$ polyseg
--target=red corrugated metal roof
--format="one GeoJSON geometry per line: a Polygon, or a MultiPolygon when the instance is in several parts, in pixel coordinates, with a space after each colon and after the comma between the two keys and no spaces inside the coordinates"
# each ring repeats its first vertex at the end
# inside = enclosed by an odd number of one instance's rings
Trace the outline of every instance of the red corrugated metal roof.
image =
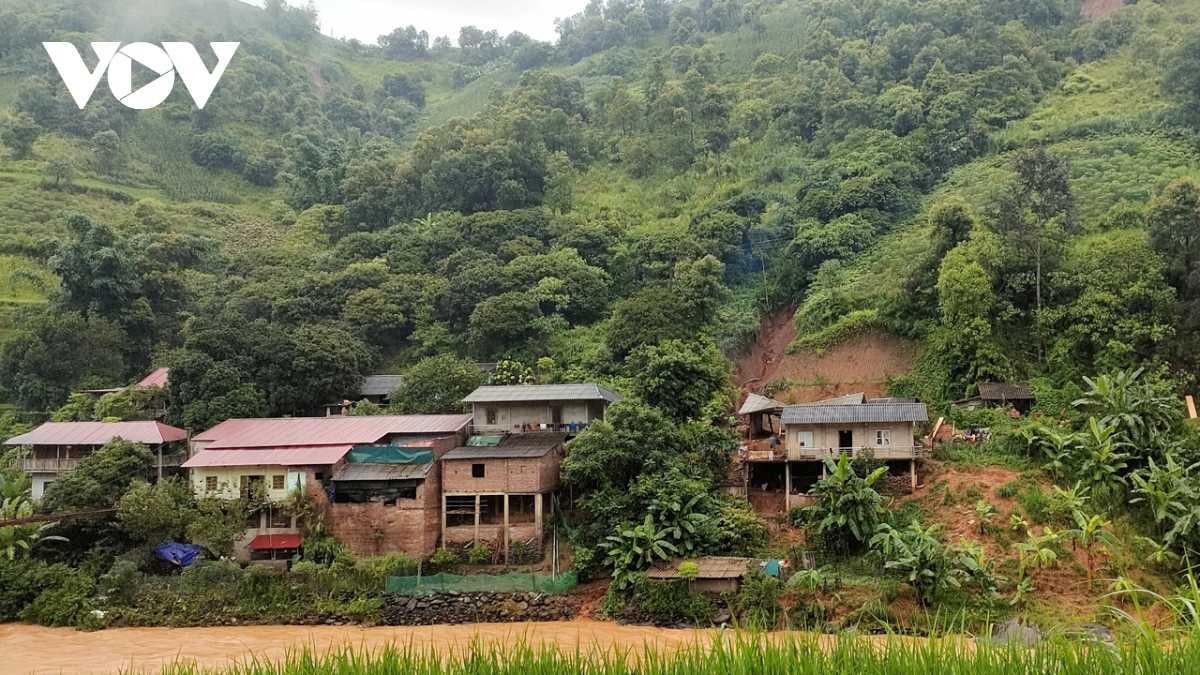
{"type": "Polygon", "coordinates": [[[248,466],[315,466],[335,464],[343,458],[354,445],[327,445],[314,446],[255,448],[204,449],[181,465],[185,468],[248,466]]]}
{"type": "Polygon", "coordinates": [[[457,415],[427,415],[254,419],[241,419],[229,420],[193,437],[197,441],[210,441],[208,449],[357,444],[373,444],[392,434],[451,434],[459,432],[473,420],[471,414],[457,415]]]}
{"type": "Polygon", "coordinates": [[[157,422],[147,421],[134,421],[132,422],[55,422],[47,423],[30,432],[9,439],[5,444],[13,446],[32,445],[103,445],[117,438],[149,445],[154,445],[187,439],[187,431],[157,422]]]}
{"type": "Polygon", "coordinates": [[[297,534],[268,534],[255,537],[248,546],[252,550],[273,550],[298,548],[301,543],[301,535],[297,534]]]}
{"type": "Polygon", "coordinates": [[[136,385],[139,388],[162,387],[166,387],[168,382],[169,369],[165,367],[157,369],[150,374],[136,385]]]}

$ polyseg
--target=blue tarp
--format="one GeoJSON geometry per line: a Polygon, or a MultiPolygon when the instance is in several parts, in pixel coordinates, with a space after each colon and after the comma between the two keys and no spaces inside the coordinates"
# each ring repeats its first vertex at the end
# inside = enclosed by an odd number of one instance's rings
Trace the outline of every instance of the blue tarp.
{"type": "Polygon", "coordinates": [[[167,542],[158,546],[155,551],[160,557],[169,562],[185,567],[192,566],[203,551],[203,547],[193,544],[188,544],[173,542],[167,542]]]}

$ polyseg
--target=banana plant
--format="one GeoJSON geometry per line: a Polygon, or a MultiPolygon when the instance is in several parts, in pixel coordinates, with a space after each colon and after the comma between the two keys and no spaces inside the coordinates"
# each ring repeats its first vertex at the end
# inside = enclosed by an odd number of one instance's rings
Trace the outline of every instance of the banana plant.
{"type": "Polygon", "coordinates": [[[975,511],[979,529],[980,535],[985,535],[987,527],[991,520],[996,514],[996,508],[981,499],[976,502],[975,507],[975,511]]]}
{"type": "Polygon", "coordinates": [[[1078,528],[1070,531],[1069,536],[1073,537],[1084,549],[1087,560],[1087,588],[1091,591],[1094,569],[1094,560],[1093,549],[1097,543],[1110,550],[1117,546],[1117,539],[1109,529],[1111,522],[1098,515],[1089,516],[1078,510],[1073,513],[1078,528]]]}
{"type": "Polygon", "coordinates": [[[636,526],[625,524],[619,527],[617,535],[610,535],[602,546],[607,550],[606,564],[614,568],[613,583],[620,589],[625,589],[631,584],[633,574],[646,569],[653,563],[678,553],[677,547],[667,539],[668,534],[656,526],[652,515],[647,514],[643,523],[636,526]]]}
{"type": "Polygon", "coordinates": [[[1090,417],[1088,425],[1088,432],[1080,435],[1080,441],[1077,448],[1083,457],[1078,472],[1091,487],[1103,486],[1109,488],[1124,486],[1127,482],[1124,473],[1128,466],[1127,460],[1130,456],[1120,450],[1125,444],[1116,435],[1116,428],[1106,423],[1098,422],[1095,417],[1090,417]]]}
{"type": "Polygon", "coordinates": [[[654,517],[663,533],[670,538],[680,551],[690,554],[699,553],[706,543],[705,529],[712,521],[711,517],[697,510],[697,506],[706,495],[698,494],[685,503],[681,503],[679,499],[665,500],[656,500],[649,510],[654,517]]]}
{"type": "MultiPolygon", "coordinates": [[[[0,554],[10,560],[14,559],[20,554],[29,552],[41,541],[67,541],[64,537],[46,534],[54,527],[54,523],[26,523],[0,527],[0,554]]],[[[9,521],[27,518],[33,515],[33,507],[28,497],[30,483],[28,478],[23,476],[14,480],[7,480],[0,476],[0,521],[9,521]]]]}

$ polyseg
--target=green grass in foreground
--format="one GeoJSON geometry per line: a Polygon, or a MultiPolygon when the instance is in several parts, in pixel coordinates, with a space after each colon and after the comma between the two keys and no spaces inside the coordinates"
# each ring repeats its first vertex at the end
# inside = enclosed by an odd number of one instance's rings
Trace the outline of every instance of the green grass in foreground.
{"type": "Polygon", "coordinates": [[[217,673],[224,675],[355,675],[473,675],[492,674],[551,675],[602,675],[632,673],[643,675],[733,675],[745,673],[848,674],[903,674],[1012,675],[1031,673],[1053,673],[1057,675],[1162,674],[1200,673],[1200,644],[1187,638],[1165,643],[1143,638],[1116,648],[1092,642],[1047,641],[1032,649],[1015,646],[993,646],[960,638],[925,640],[844,636],[823,639],[813,635],[753,637],[733,634],[711,646],[695,645],[671,653],[650,647],[623,649],[591,649],[584,647],[565,651],[553,646],[533,647],[523,640],[510,647],[481,641],[449,654],[412,647],[388,647],[372,652],[351,647],[321,655],[307,649],[290,655],[284,662],[273,663],[254,659],[214,671],[206,671],[189,664],[178,664],[161,672],[170,675],[217,673]]]}

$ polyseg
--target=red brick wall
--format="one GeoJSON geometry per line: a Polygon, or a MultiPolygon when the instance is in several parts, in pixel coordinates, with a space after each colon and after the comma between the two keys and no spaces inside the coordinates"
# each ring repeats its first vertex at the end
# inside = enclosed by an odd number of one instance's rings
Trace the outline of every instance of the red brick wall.
{"type": "Polygon", "coordinates": [[[448,494],[525,494],[549,492],[558,489],[561,458],[557,453],[550,453],[540,458],[456,460],[443,460],[443,491],[448,494]],[[475,479],[472,474],[472,464],[485,464],[485,477],[475,479]]]}
{"type": "Polygon", "coordinates": [[[459,434],[433,441],[432,448],[435,460],[425,480],[418,485],[416,499],[400,499],[395,506],[385,506],[382,502],[360,504],[340,503],[328,504],[325,521],[332,535],[361,557],[383,555],[396,552],[402,552],[421,559],[429,557],[436,550],[441,531],[441,456],[460,445],[462,439],[459,434]]]}
{"type": "MultiPolygon", "coordinates": [[[[325,521],[332,535],[361,557],[384,555],[396,552],[402,552],[417,558],[427,558],[435,551],[440,533],[440,494],[428,479],[418,487],[416,499],[400,499],[395,506],[386,506],[381,502],[357,504],[345,503],[328,504],[325,521]]],[[[431,478],[436,478],[431,470],[431,478]]]]}

